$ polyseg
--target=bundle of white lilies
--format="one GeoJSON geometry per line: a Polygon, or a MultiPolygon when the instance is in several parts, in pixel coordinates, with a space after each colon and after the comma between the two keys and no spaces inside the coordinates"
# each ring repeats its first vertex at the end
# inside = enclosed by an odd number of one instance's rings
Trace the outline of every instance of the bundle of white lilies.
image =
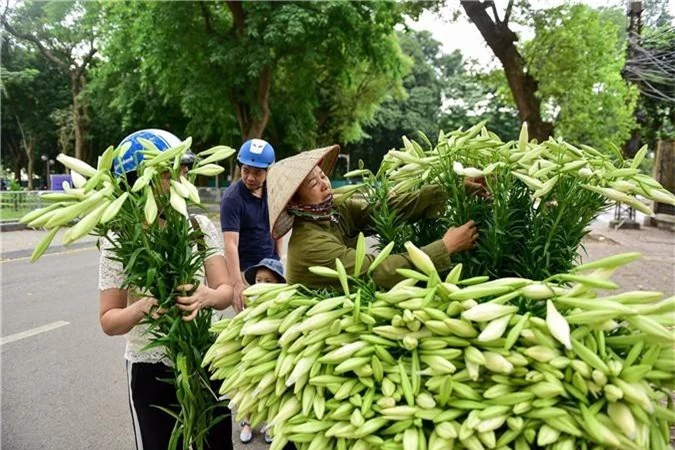
{"type": "Polygon", "coordinates": [[[132,186],[127,185],[127,178],[117,176],[112,172],[113,161],[127,151],[127,146],[110,147],[99,157],[96,169],[80,160],[64,154],[58,155],[57,160],[70,170],[73,187],[66,181],[63,185],[64,192],[43,193],[42,199],[53,202],[48,206],[31,212],[22,217],[21,222],[33,228],[45,228],[51,231],[33,251],[32,260],[37,260],[48,247],[56,234],[62,228],[69,228],[63,237],[63,244],[69,244],[93,231],[98,235],[105,236],[108,231],[121,227],[115,222],[126,203],[128,211],[133,211],[141,204],[146,224],[154,223],[158,214],[156,192],[159,187],[159,178],[162,173],[170,173],[169,206],[187,218],[187,200],[200,205],[199,193],[193,183],[197,175],[214,176],[222,172],[224,167],[213,163],[226,159],[234,153],[233,149],[223,146],[215,147],[200,153],[194,168],[188,172],[187,177],[180,175],[178,170],[181,158],[190,149],[191,137],[172,149],[161,152],[151,142],[140,138],[148,148],[144,152],[144,159],[137,171],[139,176],[132,186]],[[71,222],[78,220],[71,228],[71,222]]]}
{"type": "Polygon", "coordinates": [[[193,183],[197,175],[213,176],[225,170],[215,163],[233,155],[233,149],[219,145],[195,156],[193,167],[185,174],[180,162],[192,143],[190,139],[161,152],[151,141],[139,138],[144,156],[135,169],[135,181],[127,174],[115,174],[114,161],[120,161],[129,148],[127,144],[116,148],[110,147],[101,155],[95,168],[80,160],[61,154],[57,159],[70,170],[74,187],[64,184],[64,192],[43,194],[43,198],[55,203],[25,215],[21,221],[32,227],[43,227],[51,230],[33,251],[32,260],[37,260],[46,250],[60,229],[66,228],[62,243],[68,244],[88,234],[96,235],[109,243],[109,258],[122,264],[124,271],[123,288],[130,290],[133,299],[152,295],[157,301],[157,308],[162,314],[149,313],[141,323],[148,326],[150,346],[161,346],[174,371],[179,410],[166,412],[178,418],[169,447],[176,448],[181,441],[184,449],[203,449],[207,431],[218,419],[214,413],[215,398],[208,381],[209,374],[200,366],[202,358],[214,337],[210,334],[211,310],[200,310],[193,320],[186,322],[175,301],[178,286],[188,284],[197,285],[205,260],[213,251],[198,243],[203,241],[203,232],[189,225],[187,204],[200,205],[199,194],[193,183]]]}
{"type": "MultiPolygon", "coordinates": [[[[267,422],[273,429],[275,450],[291,440],[300,449],[381,449],[386,450],[511,449],[545,448],[567,450],[587,448],[669,449],[669,428],[675,421],[669,390],[675,385],[675,355],[672,328],[675,323],[675,297],[663,299],[661,293],[638,291],[600,297],[596,290],[618,287],[609,279],[614,269],[639,257],[635,254],[618,255],[584,265],[541,281],[519,278],[487,280],[487,276],[461,280],[461,266],[456,266],[442,281],[426,254],[408,243],[406,247],[418,270],[399,270],[407,278],[387,292],[373,290],[373,284],[346,274],[338,259],[335,270],[323,267],[311,268],[313,272],[339,279],[343,292],[330,296],[295,285],[256,285],[248,288],[249,307],[233,319],[226,319],[213,326],[220,335],[205,357],[216,378],[224,380],[220,393],[227,394],[241,417],[250,416],[252,425],[267,422]]],[[[363,244],[358,252],[363,261],[363,244]]]]}
{"type": "Polygon", "coordinates": [[[381,248],[393,240],[396,252],[403,251],[403,243],[410,240],[420,247],[439,238],[448,227],[461,225],[470,220],[475,221],[480,235],[476,249],[456,255],[452,259],[463,264],[467,276],[487,275],[496,278],[516,276],[542,280],[555,273],[570,271],[576,261],[580,244],[588,232],[588,227],[597,216],[618,201],[648,215],[652,213],[646,199],[675,206],[675,196],[651,177],[641,172],[640,167],[649,150],[644,146],[631,161],[609,147],[601,151],[585,145],[576,146],[561,139],[550,139],[543,142],[530,141],[524,124],[518,141],[504,142],[481,123],[467,129],[441,133],[435,146],[427,140],[420,143],[403,138],[403,149],[388,151],[376,175],[364,168],[345,175],[365,177],[363,185],[346,188],[351,191],[358,190],[371,205],[374,233],[379,236],[381,248]],[[439,192],[438,201],[445,203],[441,217],[414,221],[403,220],[406,211],[398,211],[388,203],[393,193],[412,193],[427,185],[437,186],[439,192]],[[469,180],[483,183],[483,196],[466,186],[469,180]]]}

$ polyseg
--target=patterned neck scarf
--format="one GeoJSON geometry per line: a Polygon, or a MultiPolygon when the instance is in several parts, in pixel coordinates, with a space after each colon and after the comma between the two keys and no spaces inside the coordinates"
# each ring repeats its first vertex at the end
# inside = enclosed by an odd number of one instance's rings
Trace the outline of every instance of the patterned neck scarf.
{"type": "Polygon", "coordinates": [[[339,219],[338,213],[333,204],[333,196],[332,195],[325,201],[321,203],[312,205],[307,205],[295,203],[289,203],[287,207],[287,212],[292,215],[305,218],[316,221],[330,221],[334,223],[338,223],[339,219]]]}

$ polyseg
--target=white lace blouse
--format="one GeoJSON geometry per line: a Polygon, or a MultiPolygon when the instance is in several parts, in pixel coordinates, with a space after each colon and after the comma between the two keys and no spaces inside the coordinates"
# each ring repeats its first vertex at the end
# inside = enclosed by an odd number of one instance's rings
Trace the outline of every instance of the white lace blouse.
{"type": "MultiPolygon", "coordinates": [[[[133,363],[141,362],[146,363],[154,363],[161,362],[169,366],[163,347],[156,347],[143,351],[142,350],[150,341],[150,335],[145,333],[149,326],[138,324],[125,335],[127,341],[124,358],[133,363]]],[[[109,241],[101,238],[101,256],[99,266],[99,291],[116,288],[121,289],[124,279],[123,265],[117,261],[111,260],[111,245],[109,241]]],[[[222,237],[211,220],[202,215],[196,215],[197,222],[204,233],[204,237],[207,248],[216,250],[208,258],[218,255],[224,256],[224,250],[222,237]]],[[[131,304],[136,299],[129,293],[126,304],[131,304]]],[[[220,312],[214,310],[214,321],[220,318],[220,312]]],[[[204,276],[203,272],[197,275],[199,282],[203,281],[204,276]]]]}

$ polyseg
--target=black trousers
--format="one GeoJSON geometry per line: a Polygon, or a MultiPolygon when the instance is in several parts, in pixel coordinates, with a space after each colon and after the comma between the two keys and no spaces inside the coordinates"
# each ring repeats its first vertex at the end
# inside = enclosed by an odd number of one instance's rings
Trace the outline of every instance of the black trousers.
{"type": "MultiPolygon", "coordinates": [[[[127,369],[129,388],[129,397],[131,412],[134,424],[134,430],[137,450],[167,450],[172,432],[175,424],[175,419],[167,413],[154,406],[160,406],[175,411],[178,403],[174,386],[162,380],[173,377],[172,369],[161,363],[127,363],[127,369]]],[[[232,450],[232,418],[229,409],[224,405],[215,409],[214,415],[228,415],[210,429],[208,436],[206,448],[210,450],[232,450]]]]}

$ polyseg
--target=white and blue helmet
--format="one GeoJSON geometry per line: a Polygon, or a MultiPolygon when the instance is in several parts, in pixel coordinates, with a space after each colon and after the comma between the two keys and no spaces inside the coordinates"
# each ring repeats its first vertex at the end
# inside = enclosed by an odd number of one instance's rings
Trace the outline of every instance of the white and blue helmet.
{"type": "Polygon", "coordinates": [[[275,161],[275,152],[272,146],[267,141],[260,139],[251,139],[243,143],[237,155],[237,161],[241,164],[253,167],[265,169],[269,168],[275,161]]]}
{"type": "Polygon", "coordinates": [[[129,148],[119,157],[113,161],[113,170],[116,175],[121,175],[128,172],[136,170],[139,164],[144,158],[142,151],[145,149],[139,141],[139,137],[151,141],[160,152],[177,146],[182,142],[179,138],[167,131],[159,129],[146,129],[144,130],[136,131],[125,138],[120,142],[119,146],[130,144],[129,148]]]}

